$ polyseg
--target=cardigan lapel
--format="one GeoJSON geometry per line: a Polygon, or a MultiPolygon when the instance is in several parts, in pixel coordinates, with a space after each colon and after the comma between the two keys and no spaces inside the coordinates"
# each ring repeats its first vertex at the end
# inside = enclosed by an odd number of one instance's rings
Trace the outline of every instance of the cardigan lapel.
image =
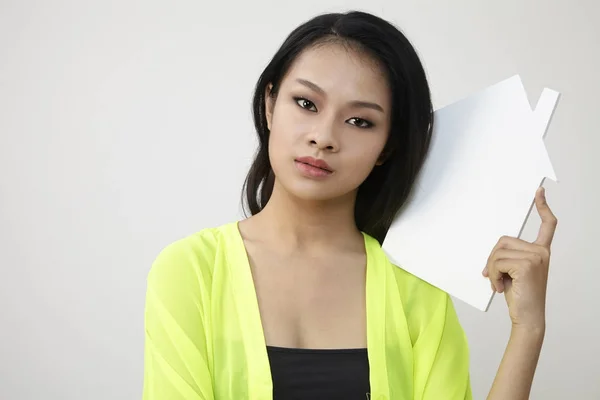
{"type": "Polygon", "coordinates": [[[367,342],[370,370],[371,400],[407,400],[412,399],[413,385],[413,365],[412,346],[407,321],[393,268],[397,268],[390,261],[377,240],[364,233],[367,256],[367,281],[366,285],[367,309],[367,342]]]}
{"type": "Polygon", "coordinates": [[[367,257],[366,298],[367,343],[370,372],[370,377],[371,399],[381,400],[389,399],[389,391],[387,367],[385,344],[386,285],[386,270],[384,261],[378,251],[379,244],[376,240],[367,234],[363,233],[365,240],[365,246],[367,257]]]}
{"type": "Polygon", "coordinates": [[[230,380],[234,386],[241,391],[232,395],[236,398],[244,398],[250,400],[272,400],[272,379],[265,339],[259,308],[257,296],[250,267],[249,258],[238,227],[238,222],[228,224],[229,234],[225,236],[229,239],[228,248],[228,266],[230,270],[238,321],[241,333],[243,332],[242,338],[244,352],[235,362],[240,363],[247,373],[247,382],[239,382],[241,377],[232,374],[230,380]]]}

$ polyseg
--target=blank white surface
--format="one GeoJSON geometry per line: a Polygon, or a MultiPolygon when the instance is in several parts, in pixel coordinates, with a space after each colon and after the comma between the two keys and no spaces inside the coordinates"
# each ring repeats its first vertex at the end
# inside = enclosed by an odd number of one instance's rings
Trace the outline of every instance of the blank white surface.
{"type": "MultiPolygon", "coordinates": [[[[519,76],[513,76],[436,111],[431,150],[416,184],[411,199],[394,222],[384,242],[384,249],[396,264],[456,297],[481,310],[486,310],[493,295],[489,282],[481,274],[491,251],[502,235],[518,237],[532,204],[535,192],[543,178],[553,175],[551,165],[546,164],[547,154],[542,138],[547,125],[538,123],[541,116],[530,108],[526,93],[519,76]]],[[[542,106],[548,106],[548,96],[558,99],[549,91],[545,91],[542,106]]]]}

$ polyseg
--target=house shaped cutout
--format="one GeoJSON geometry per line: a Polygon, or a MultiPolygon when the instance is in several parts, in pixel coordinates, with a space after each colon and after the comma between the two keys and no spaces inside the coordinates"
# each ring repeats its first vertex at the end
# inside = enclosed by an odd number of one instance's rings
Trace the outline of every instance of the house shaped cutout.
{"type": "Polygon", "coordinates": [[[485,312],[494,296],[489,282],[481,273],[492,249],[502,235],[518,237],[533,207],[536,189],[541,185],[546,177],[558,182],[543,141],[547,129],[559,98],[559,93],[545,88],[536,106],[532,111],[521,78],[517,75],[436,111],[433,136],[429,154],[418,177],[410,197],[392,224],[383,244],[383,249],[393,263],[455,297],[485,312]]]}

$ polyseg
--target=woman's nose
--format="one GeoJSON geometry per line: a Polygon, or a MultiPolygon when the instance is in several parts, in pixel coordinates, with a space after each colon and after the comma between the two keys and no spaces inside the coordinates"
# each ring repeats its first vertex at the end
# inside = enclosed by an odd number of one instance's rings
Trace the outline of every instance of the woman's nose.
{"type": "Polygon", "coordinates": [[[333,152],[337,151],[337,145],[335,145],[333,141],[325,139],[324,139],[320,137],[317,139],[312,139],[310,142],[311,145],[320,149],[321,150],[327,150],[333,152]]]}
{"type": "Polygon", "coordinates": [[[316,128],[309,137],[310,144],[312,147],[316,147],[321,150],[326,150],[330,152],[335,152],[339,151],[340,144],[332,124],[323,124],[316,128]]]}

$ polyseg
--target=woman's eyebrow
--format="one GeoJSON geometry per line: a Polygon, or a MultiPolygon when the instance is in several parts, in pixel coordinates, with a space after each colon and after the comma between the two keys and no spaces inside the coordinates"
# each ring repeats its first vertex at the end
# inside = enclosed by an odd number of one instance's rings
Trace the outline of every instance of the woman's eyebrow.
{"type": "MultiPolygon", "coordinates": [[[[379,111],[383,113],[384,111],[382,107],[379,104],[375,103],[358,100],[353,100],[348,102],[350,106],[358,108],[368,108],[379,111]]],[[[324,97],[326,97],[326,92],[320,87],[316,84],[310,81],[301,78],[297,78],[296,81],[301,84],[318,93],[324,97]]]]}

